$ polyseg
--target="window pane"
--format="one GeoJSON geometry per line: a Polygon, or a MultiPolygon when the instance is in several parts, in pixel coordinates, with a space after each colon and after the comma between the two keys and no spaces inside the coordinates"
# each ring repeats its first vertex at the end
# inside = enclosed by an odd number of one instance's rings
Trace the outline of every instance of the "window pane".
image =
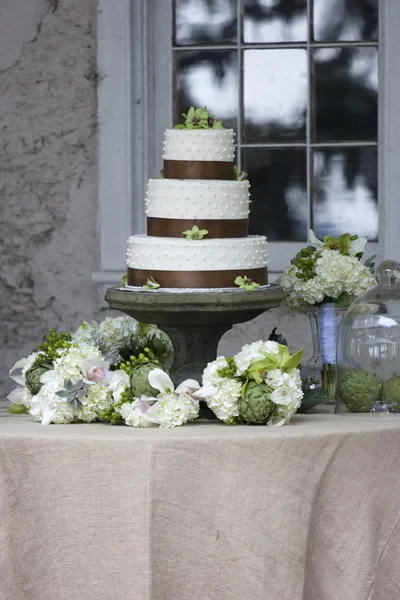
{"type": "Polygon", "coordinates": [[[181,114],[186,112],[190,106],[198,107],[204,106],[219,119],[223,120],[225,127],[236,128],[238,88],[237,73],[237,54],[233,51],[204,51],[195,52],[181,51],[175,53],[175,82],[176,92],[174,101],[175,109],[175,123],[182,122],[181,114]]]}
{"type": "Polygon", "coordinates": [[[307,54],[305,50],[297,49],[273,49],[269,50],[244,50],[244,123],[242,135],[245,142],[253,143],[306,141],[307,81],[307,54]]]}
{"type": "Polygon", "coordinates": [[[314,0],[313,5],[313,15],[314,37],[315,41],[362,41],[377,40],[378,36],[378,0],[314,0]]]}
{"type": "Polygon", "coordinates": [[[308,217],[308,208],[306,186],[306,149],[264,149],[243,149],[242,156],[242,167],[247,172],[251,186],[251,199],[249,229],[250,234],[268,235],[268,241],[306,241],[307,237],[308,217]]]}
{"type": "Polygon", "coordinates": [[[279,2],[268,0],[244,0],[243,37],[245,43],[258,43],[299,42],[307,40],[307,0],[293,0],[290,2],[279,2]]]}
{"type": "Polygon", "coordinates": [[[175,45],[195,45],[217,43],[235,42],[237,38],[237,0],[175,0],[175,45]]]}
{"type": "Polygon", "coordinates": [[[313,51],[314,93],[315,101],[313,105],[315,112],[312,119],[313,127],[313,140],[318,142],[331,141],[376,141],[377,135],[378,70],[378,58],[376,48],[323,48],[313,51]]]}
{"type": "Polygon", "coordinates": [[[378,232],[377,183],[377,149],[373,146],[360,148],[341,148],[318,150],[314,151],[314,189],[313,220],[315,232],[320,239],[325,235],[339,235],[345,232],[367,237],[371,241],[377,240],[378,232]]]}

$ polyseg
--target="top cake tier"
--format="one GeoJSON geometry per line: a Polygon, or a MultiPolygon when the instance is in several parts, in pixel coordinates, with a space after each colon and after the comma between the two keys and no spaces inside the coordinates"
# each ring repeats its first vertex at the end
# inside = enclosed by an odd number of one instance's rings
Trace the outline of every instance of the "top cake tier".
{"type": "Polygon", "coordinates": [[[164,167],[164,177],[175,179],[196,179],[231,180],[235,177],[233,171],[234,149],[234,131],[230,129],[206,129],[192,130],[170,129],[166,131],[163,151],[164,167]]]}

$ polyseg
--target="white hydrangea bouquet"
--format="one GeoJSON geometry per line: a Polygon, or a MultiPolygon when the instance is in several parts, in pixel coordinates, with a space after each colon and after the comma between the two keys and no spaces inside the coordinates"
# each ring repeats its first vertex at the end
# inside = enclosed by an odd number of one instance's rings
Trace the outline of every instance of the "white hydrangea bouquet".
{"type": "Polygon", "coordinates": [[[346,308],[361,294],[373,286],[375,282],[371,267],[373,257],[363,265],[362,259],[367,239],[346,233],[336,239],[331,236],[325,236],[323,241],[317,239],[314,232],[310,229],[308,239],[309,245],[298,253],[289,266],[279,278],[278,283],[283,289],[287,305],[294,310],[306,310],[311,306],[319,305],[323,303],[333,303],[338,307],[346,308]]]}
{"type": "Polygon", "coordinates": [[[308,313],[319,344],[318,350],[314,349],[314,355],[309,364],[309,374],[314,382],[321,380],[328,402],[334,402],[336,390],[336,357],[337,329],[344,312],[357,297],[375,285],[373,270],[373,256],[363,264],[362,260],[367,239],[346,233],[336,238],[327,235],[320,241],[310,229],[308,239],[308,245],[297,254],[277,282],[282,287],[288,307],[293,310],[308,313]]]}
{"type": "Polygon", "coordinates": [[[194,397],[204,399],[217,418],[229,424],[241,423],[252,424],[281,425],[287,422],[300,406],[303,395],[299,366],[303,353],[303,349],[291,356],[288,346],[270,341],[259,341],[244,346],[240,352],[233,357],[220,357],[208,364],[203,374],[203,387],[194,393],[194,397]]]}
{"type": "Polygon", "coordinates": [[[10,413],[28,413],[43,424],[55,423],[60,424],[79,422],[90,422],[98,420],[141,426],[152,424],[167,427],[182,423],[198,415],[198,400],[192,399],[186,392],[200,386],[195,382],[184,383],[175,391],[169,377],[164,373],[166,366],[172,362],[173,349],[169,338],[155,326],[140,323],[129,317],[106,318],[100,324],[83,322],[73,334],[50,330],[43,344],[29,356],[18,361],[10,371],[10,376],[18,385],[7,398],[11,401],[10,413]],[[143,369],[160,371],[163,375],[152,379],[154,386],[147,384],[148,393],[144,402],[141,398],[142,394],[137,380],[143,369]]]}

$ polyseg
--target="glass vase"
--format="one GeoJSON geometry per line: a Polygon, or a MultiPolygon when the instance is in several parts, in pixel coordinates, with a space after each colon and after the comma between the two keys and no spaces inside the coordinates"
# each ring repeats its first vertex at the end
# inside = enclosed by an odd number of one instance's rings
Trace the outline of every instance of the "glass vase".
{"type": "Polygon", "coordinates": [[[307,376],[319,382],[316,385],[324,389],[326,399],[325,404],[334,405],[336,401],[336,377],[337,345],[338,331],[346,309],[342,308],[337,308],[334,303],[325,303],[307,310],[310,323],[312,335],[313,353],[307,365],[307,376]]]}

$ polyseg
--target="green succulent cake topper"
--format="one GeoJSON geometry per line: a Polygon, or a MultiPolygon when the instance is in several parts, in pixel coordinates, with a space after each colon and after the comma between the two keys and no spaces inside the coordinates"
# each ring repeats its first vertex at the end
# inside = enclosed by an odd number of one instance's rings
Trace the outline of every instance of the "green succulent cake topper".
{"type": "Polygon", "coordinates": [[[174,129],[223,129],[222,120],[216,120],[215,115],[209,113],[206,107],[196,109],[191,106],[187,114],[181,113],[185,120],[184,124],[177,124],[174,129]]]}
{"type": "Polygon", "coordinates": [[[146,282],[147,283],[142,286],[145,289],[157,289],[161,287],[159,283],[155,281],[153,277],[148,277],[150,278],[147,278],[146,282]]]}
{"type": "Polygon", "coordinates": [[[243,277],[239,276],[234,280],[234,283],[242,289],[246,289],[244,291],[251,292],[260,287],[260,284],[255,282],[250,278],[248,278],[245,274],[243,277]]]}
{"type": "Polygon", "coordinates": [[[237,165],[234,165],[233,169],[234,171],[234,178],[238,181],[243,181],[248,180],[248,176],[246,172],[244,171],[239,172],[237,165]]]}
{"type": "Polygon", "coordinates": [[[199,226],[195,225],[189,230],[183,231],[182,234],[186,236],[186,240],[200,240],[204,237],[209,233],[207,229],[201,229],[200,231],[199,226]]]}

